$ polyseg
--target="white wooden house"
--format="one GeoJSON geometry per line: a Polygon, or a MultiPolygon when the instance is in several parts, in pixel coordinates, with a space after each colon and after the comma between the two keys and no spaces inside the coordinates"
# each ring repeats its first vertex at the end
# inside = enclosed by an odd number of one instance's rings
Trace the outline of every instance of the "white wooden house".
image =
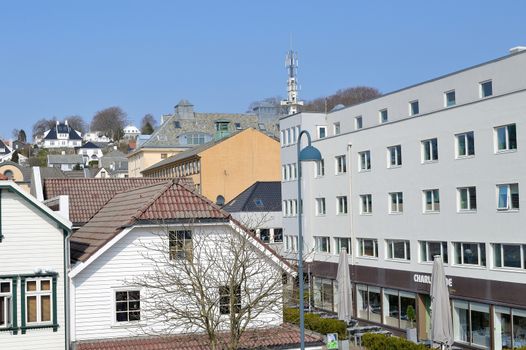
{"type": "MultiPolygon", "coordinates": [[[[289,265],[224,211],[205,198],[195,193],[175,180],[170,180],[142,187],[117,194],[86,224],[73,234],[71,245],[71,255],[74,262],[71,273],[71,339],[81,350],[86,342],[104,339],[119,339],[141,335],[145,329],[160,331],[160,326],[166,319],[142,308],[154,294],[151,289],[134,285],[136,279],[154,272],[155,267],[147,256],[153,257],[164,267],[168,268],[174,259],[195,259],[197,255],[196,242],[203,238],[214,245],[212,251],[220,251],[229,241],[229,237],[237,237],[250,244],[250,249],[257,252],[258,260],[265,264],[264,272],[250,281],[254,286],[262,281],[280,280],[276,292],[282,295],[281,282],[283,272],[294,273],[289,265]],[[154,251],[147,248],[150,244],[166,247],[164,251],[154,251]]],[[[251,325],[280,326],[283,322],[280,302],[260,314],[251,325]]],[[[223,272],[220,266],[211,266],[209,274],[211,280],[223,272]]],[[[220,300],[220,289],[212,285],[206,292],[220,300]]],[[[250,295],[244,288],[240,296],[240,308],[250,295]]],[[[175,298],[167,293],[166,298],[175,298]]]]}
{"type": "Polygon", "coordinates": [[[25,192],[12,181],[0,181],[0,349],[41,350],[66,349],[68,332],[66,320],[66,272],[69,265],[68,242],[71,225],[69,221],[53,211],[25,192]]]}

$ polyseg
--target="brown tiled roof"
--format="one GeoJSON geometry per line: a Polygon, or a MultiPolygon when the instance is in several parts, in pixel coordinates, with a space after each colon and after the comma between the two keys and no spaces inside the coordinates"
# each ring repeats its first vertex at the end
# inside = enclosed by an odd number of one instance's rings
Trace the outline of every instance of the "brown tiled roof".
{"type": "Polygon", "coordinates": [[[229,214],[213,204],[208,200],[200,195],[190,190],[184,185],[180,184],[178,179],[155,183],[147,186],[125,191],[117,194],[103,206],[86,224],[73,234],[71,241],[71,256],[73,260],[85,261],[98,250],[125,228],[140,222],[164,222],[178,220],[207,220],[214,219],[229,220],[229,214]]]}
{"type": "MultiPolygon", "coordinates": [[[[140,337],[86,341],[77,343],[76,350],[127,350],[131,349],[144,350],[206,350],[210,348],[207,336],[203,334],[182,335],[161,337],[140,337]]],[[[285,324],[279,327],[270,327],[265,329],[253,330],[247,330],[241,338],[239,349],[268,349],[299,348],[299,339],[300,333],[298,328],[291,325],[285,324]]],[[[319,346],[323,344],[323,337],[316,333],[306,331],[305,336],[305,346],[319,346]]],[[[225,340],[227,335],[222,335],[220,338],[221,345],[220,349],[226,349],[225,340]]]]}
{"type": "MultiPolygon", "coordinates": [[[[64,178],[49,178],[44,180],[43,191],[45,200],[61,195],[69,195],[69,210],[70,220],[76,226],[83,225],[113,197],[118,192],[167,181],[169,179],[149,178],[118,178],[90,179],[84,178],[80,179],[64,178]]],[[[188,186],[193,187],[193,181],[189,178],[184,178],[183,183],[188,186]]]]}

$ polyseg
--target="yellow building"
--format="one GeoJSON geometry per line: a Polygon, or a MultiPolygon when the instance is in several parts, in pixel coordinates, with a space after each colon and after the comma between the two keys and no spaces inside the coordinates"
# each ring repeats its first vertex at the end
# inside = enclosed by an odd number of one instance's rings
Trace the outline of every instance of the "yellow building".
{"type": "Polygon", "coordinates": [[[257,181],[280,181],[280,145],[278,140],[252,128],[248,128],[216,141],[210,142],[168,158],[142,171],[142,175],[146,177],[177,177],[186,176],[192,178],[197,190],[212,201],[218,201],[221,195],[225,203],[229,201],[257,181]]]}
{"type": "Polygon", "coordinates": [[[13,181],[22,188],[25,192],[30,193],[31,169],[32,168],[23,166],[11,161],[5,161],[0,164],[0,173],[7,177],[8,179],[13,181]]]}
{"type": "Polygon", "coordinates": [[[185,148],[140,148],[127,155],[128,161],[128,173],[129,177],[141,177],[141,171],[148,168],[153,165],[169,157],[177,154],[185,150],[185,148]]]}

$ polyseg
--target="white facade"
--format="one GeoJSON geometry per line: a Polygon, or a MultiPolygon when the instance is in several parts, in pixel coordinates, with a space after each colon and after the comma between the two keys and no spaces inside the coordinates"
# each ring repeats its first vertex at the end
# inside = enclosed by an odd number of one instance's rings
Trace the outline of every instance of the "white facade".
{"type": "MultiPolygon", "coordinates": [[[[446,274],[452,279],[452,298],[455,338],[458,344],[498,349],[505,347],[524,345],[521,336],[526,333],[526,300],[517,297],[526,281],[526,241],[519,229],[526,224],[526,216],[520,211],[525,207],[526,161],[522,148],[526,141],[526,75],[517,73],[526,70],[526,51],[509,56],[394,92],[364,103],[327,114],[304,113],[282,118],[280,125],[282,132],[282,165],[296,162],[296,144],[287,145],[287,132],[298,125],[312,135],[314,146],[319,149],[324,159],[324,174],[320,175],[316,164],[302,164],[305,248],[317,262],[337,263],[339,237],[350,239],[352,255],[350,260],[356,274],[356,306],[358,317],[400,328],[406,327],[402,319],[390,324],[387,288],[398,288],[415,300],[423,318],[427,292],[424,287],[421,294],[411,286],[425,282],[432,268],[428,242],[439,242],[439,251],[447,252],[446,274]],[[399,273],[415,281],[396,281],[397,285],[377,280],[372,288],[363,271],[374,271],[379,277],[399,273]],[[378,297],[383,300],[381,315],[360,308],[366,304],[365,295],[373,307],[378,297]],[[507,313],[516,315],[514,334],[506,332],[507,313]],[[485,294],[473,283],[471,289],[462,286],[478,280],[486,286],[485,294]],[[319,202],[323,197],[326,207],[323,214],[318,210],[319,202]],[[346,196],[345,211],[340,201],[346,196]],[[490,325],[490,312],[495,322],[490,325]]],[[[285,250],[293,251],[297,228],[297,217],[284,217],[285,250]]],[[[296,200],[296,180],[282,183],[283,200],[296,200]]],[[[429,324],[422,319],[418,334],[422,340],[429,330],[429,324]]]]}
{"type": "Polygon", "coordinates": [[[280,255],[282,254],[283,246],[282,212],[232,212],[232,217],[239,221],[246,227],[250,229],[254,229],[256,234],[263,242],[267,244],[280,255]]]}
{"type": "Polygon", "coordinates": [[[141,133],[139,129],[133,125],[128,125],[123,129],[124,137],[124,138],[129,139],[134,139],[138,137],[141,133]]]}
{"type": "Polygon", "coordinates": [[[100,161],[100,159],[103,155],[102,149],[98,148],[84,148],[80,147],[76,154],[82,155],[82,156],[84,160],[84,164],[87,166],[90,162],[95,161],[100,161]]]}
{"type": "Polygon", "coordinates": [[[90,132],[86,133],[83,137],[83,141],[86,142],[93,142],[108,143],[112,141],[106,136],[102,134],[103,133],[98,131],[96,132],[90,132]]]}
{"type": "Polygon", "coordinates": [[[66,332],[64,287],[67,255],[64,250],[66,239],[65,235],[71,227],[71,223],[23,192],[20,188],[10,181],[0,181],[1,228],[0,237],[0,310],[4,314],[0,316],[0,348],[5,349],[22,349],[26,350],[53,349],[66,349],[66,332]]]}
{"type": "MultiPolygon", "coordinates": [[[[140,321],[130,322],[121,322],[117,321],[115,306],[116,293],[121,291],[140,290],[141,302],[146,302],[150,291],[147,289],[134,287],[133,280],[153,271],[153,266],[150,260],[144,258],[145,254],[159,254],[159,261],[163,261],[165,252],[153,252],[149,247],[153,245],[157,246],[163,242],[160,236],[167,234],[157,226],[134,226],[123,231],[88,260],[75,266],[72,272],[71,293],[72,321],[72,341],[115,338],[144,335],[143,329],[154,330],[159,328],[156,324],[160,319],[151,319],[151,315],[146,315],[141,311],[140,321]],[[149,317],[149,321],[143,321],[149,317]]],[[[237,234],[234,227],[227,223],[179,227],[175,226],[169,229],[191,229],[193,235],[203,235],[212,242],[217,242],[218,235],[228,235],[237,234]]],[[[269,310],[261,314],[257,319],[258,323],[270,326],[282,324],[282,313],[269,310]]],[[[263,279],[281,278],[280,266],[269,259],[267,272],[263,279]]],[[[212,275],[220,272],[213,269],[208,272],[212,275]]],[[[213,294],[217,288],[210,288],[213,294]]]]}

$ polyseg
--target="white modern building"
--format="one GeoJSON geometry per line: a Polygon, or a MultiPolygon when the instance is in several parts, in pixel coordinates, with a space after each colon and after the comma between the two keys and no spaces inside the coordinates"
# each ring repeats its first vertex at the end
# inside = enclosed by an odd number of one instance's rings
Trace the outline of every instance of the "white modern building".
{"type": "Polygon", "coordinates": [[[399,333],[413,325],[406,312],[409,305],[416,309],[416,326],[419,339],[429,339],[429,286],[433,255],[441,254],[445,262],[445,271],[449,278],[455,342],[460,347],[498,349],[526,346],[526,238],[520,231],[526,225],[525,198],[521,190],[526,189],[526,154],[522,149],[526,143],[526,48],[511,49],[507,56],[389,93],[370,101],[329,113],[298,113],[280,119],[282,165],[291,169],[282,183],[284,248],[292,258],[297,250],[297,196],[296,141],[300,130],[307,130],[313,136],[313,144],[322,154],[323,162],[302,164],[302,182],[305,249],[313,277],[314,304],[323,309],[336,310],[336,273],[339,250],[344,247],[351,252],[350,263],[355,316],[362,320],[383,325],[399,333]]]}

